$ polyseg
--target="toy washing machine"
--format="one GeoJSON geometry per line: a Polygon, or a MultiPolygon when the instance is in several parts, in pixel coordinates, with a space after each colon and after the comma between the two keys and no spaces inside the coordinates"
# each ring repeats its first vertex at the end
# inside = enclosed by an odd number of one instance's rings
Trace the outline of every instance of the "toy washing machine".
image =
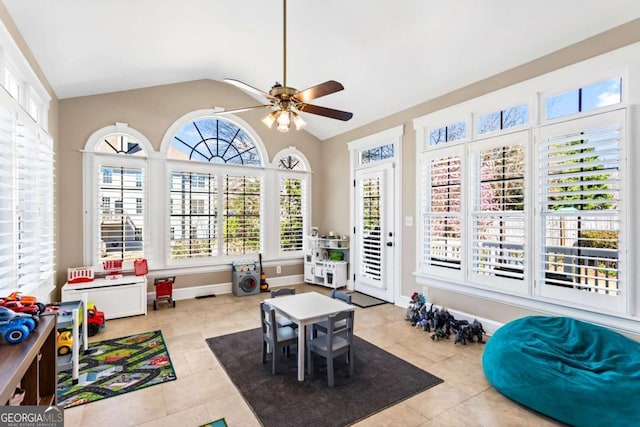
{"type": "Polygon", "coordinates": [[[256,263],[234,263],[232,266],[232,291],[234,296],[245,296],[259,294],[260,292],[260,273],[257,268],[256,263]]]}

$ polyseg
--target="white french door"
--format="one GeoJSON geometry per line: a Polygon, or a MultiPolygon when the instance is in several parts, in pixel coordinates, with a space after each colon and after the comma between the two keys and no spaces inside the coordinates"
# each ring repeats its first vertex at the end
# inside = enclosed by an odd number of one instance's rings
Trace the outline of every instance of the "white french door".
{"type": "Polygon", "coordinates": [[[394,302],[394,292],[393,282],[395,267],[395,247],[394,176],[393,165],[390,161],[370,168],[355,170],[355,203],[354,270],[355,276],[354,287],[356,291],[390,302],[394,302]]]}

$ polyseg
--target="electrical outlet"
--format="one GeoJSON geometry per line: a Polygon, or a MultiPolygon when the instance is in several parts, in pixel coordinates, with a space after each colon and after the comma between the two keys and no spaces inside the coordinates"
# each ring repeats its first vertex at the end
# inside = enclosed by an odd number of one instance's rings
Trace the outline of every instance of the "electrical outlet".
{"type": "Polygon", "coordinates": [[[276,272],[277,274],[281,274],[281,265],[277,265],[276,268],[276,272]]]}

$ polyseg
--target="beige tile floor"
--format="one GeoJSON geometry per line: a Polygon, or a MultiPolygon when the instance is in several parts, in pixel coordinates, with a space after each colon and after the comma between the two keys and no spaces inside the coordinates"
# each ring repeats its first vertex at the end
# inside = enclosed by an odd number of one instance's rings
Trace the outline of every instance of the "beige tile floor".
{"type": "MultiPolygon", "coordinates": [[[[65,410],[65,426],[146,426],[197,426],[224,417],[230,427],[261,426],[258,421],[205,343],[205,338],[260,327],[258,302],[267,297],[267,293],[253,296],[238,297],[228,294],[210,298],[177,301],[175,310],[164,303],[154,312],[150,306],[148,315],[108,321],[105,329],[90,340],[95,341],[153,330],[162,329],[178,379],[164,384],[65,410]]],[[[355,327],[357,335],[398,356],[444,379],[443,383],[357,423],[357,427],[382,426],[422,427],[443,426],[555,426],[562,425],[510,401],[497,392],[486,380],[481,367],[482,344],[454,345],[453,340],[432,341],[427,333],[411,327],[405,319],[405,309],[389,304],[364,309],[356,308],[355,327]]],[[[316,291],[328,294],[330,289],[309,285],[296,285],[297,292],[316,291]]]]}

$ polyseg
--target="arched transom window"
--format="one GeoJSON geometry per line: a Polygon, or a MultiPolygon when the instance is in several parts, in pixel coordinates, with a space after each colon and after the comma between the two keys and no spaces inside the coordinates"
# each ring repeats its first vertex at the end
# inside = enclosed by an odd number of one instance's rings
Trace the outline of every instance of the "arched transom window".
{"type": "Polygon", "coordinates": [[[177,132],[172,141],[168,154],[169,158],[176,159],[191,160],[210,163],[219,163],[250,166],[261,166],[261,160],[258,150],[251,137],[242,129],[233,123],[220,118],[202,118],[190,122],[177,132]]]}
{"type": "Polygon", "coordinates": [[[96,146],[95,151],[100,153],[115,154],[120,154],[138,156],[146,156],[146,152],[138,142],[130,136],[125,134],[115,134],[104,137],[96,146]]]}

